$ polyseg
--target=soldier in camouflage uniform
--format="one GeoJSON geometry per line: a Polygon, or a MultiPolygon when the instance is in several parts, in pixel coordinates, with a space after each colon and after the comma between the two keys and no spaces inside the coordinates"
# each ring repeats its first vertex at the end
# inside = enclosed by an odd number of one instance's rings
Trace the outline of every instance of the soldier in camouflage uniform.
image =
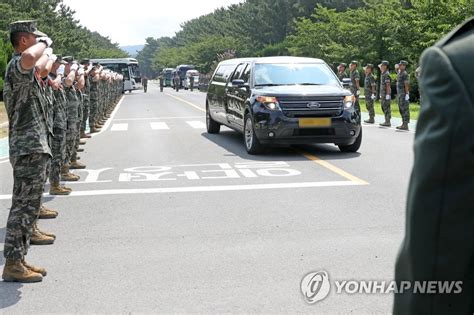
{"type": "Polygon", "coordinates": [[[99,105],[99,87],[100,73],[102,70],[101,66],[97,64],[91,70],[90,74],[89,74],[91,78],[90,83],[90,113],[89,117],[90,133],[96,133],[101,131],[98,125],[99,105]]]}
{"type": "Polygon", "coordinates": [[[346,67],[348,66],[344,63],[340,63],[338,67],[337,66],[338,73],[337,71],[337,76],[341,82],[342,82],[344,78],[348,78],[348,76],[346,72],[346,67]]]}
{"type": "Polygon", "coordinates": [[[65,72],[66,77],[63,82],[65,92],[67,100],[66,113],[67,111],[67,125],[65,158],[63,166],[61,170],[61,179],[65,181],[78,181],[80,177],[77,175],[69,172],[69,166],[71,162],[71,158],[76,154],[77,144],[77,135],[79,134],[79,130],[77,130],[79,118],[79,108],[80,106],[75,87],[76,73],[79,68],[78,63],[73,63],[73,59],[70,55],[62,59],[69,63],[66,65],[65,72]]]}
{"type": "Polygon", "coordinates": [[[399,71],[397,74],[397,96],[399,109],[402,119],[402,125],[396,127],[397,129],[402,130],[408,131],[408,125],[410,120],[409,101],[409,77],[406,68],[408,62],[402,59],[399,64],[399,71]]]}
{"type": "Polygon", "coordinates": [[[360,113],[359,97],[360,95],[360,77],[359,73],[357,69],[358,63],[357,61],[353,60],[350,64],[350,73],[351,85],[350,90],[352,94],[353,94],[355,98],[355,102],[354,106],[357,112],[360,113]]]}
{"type": "Polygon", "coordinates": [[[365,75],[364,87],[366,107],[369,114],[369,118],[363,122],[372,124],[375,122],[374,117],[375,117],[374,102],[376,98],[376,83],[375,79],[373,75],[373,71],[374,65],[369,63],[364,67],[365,75]]]}
{"type": "Polygon", "coordinates": [[[381,72],[380,85],[380,90],[381,106],[384,113],[385,118],[385,122],[379,125],[385,127],[390,127],[391,125],[391,81],[390,74],[388,68],[390,62],[383,60],[379,66],[381,72]]]}
{"type": "Polygon", "coordinates": [[[60,58],[55,62],[49,77],[53,89],[54,101],[53,131],[52,150],[53,157],[51,164],[51,169],[49,177],[50,185],[50,195],[67,195],[71,193],[72,189],[60,186],[61,172],[65,158],[67,123],[67,115],[66,111],[67,99],[62,84],[62,80],[64,76],[65,67],[65,63],[60,58]]]}
{"type": "Polygon", "coordinates": [[[81,138],[90,138],[92,137],[85,132],[90,115],[90,79],[91,79],[89,74],[92,69],[89,59],[84,59],[80,62],[84,67],[85,72],[84,75],[85,85],[83,91],[83,112],[81,128],[80,135],[81,138]]]}
{"type": "Polygon", "coordinates": [[[4,91],[5,105],[9,121],[9,138],[10,160],[13,170],[14,181],[13,188],[12,202],[6,228],[4,255],[6,261],[2,276],[5,281],[32,282],[39,282],[47,274],[45,269],[32,266],[25,261],[32,233],[39,214],[43,189],[46,181],[46,169],[51,157],[50,140],[52,133],[48,125],[48,116],[46,100],[44,96],[44,83],[41,79],[40,74],[44,70],[52,53],[51,49],[44,53],[53,41],[45,34],[37,30],[35,21],[20,21],[10,24],[10,39],[14,48],[14,54],[6,69],[4,91]]]}

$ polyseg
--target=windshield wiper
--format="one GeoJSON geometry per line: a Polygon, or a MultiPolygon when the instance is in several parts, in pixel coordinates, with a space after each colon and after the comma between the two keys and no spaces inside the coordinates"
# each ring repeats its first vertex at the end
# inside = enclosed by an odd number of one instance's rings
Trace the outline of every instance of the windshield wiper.
{"type": "Polygon", "coordinates": [[[299,83],[296,85],[317,85],[315,86],[319,85],[323,85],[322,84],[316,83],[299,83]]]}

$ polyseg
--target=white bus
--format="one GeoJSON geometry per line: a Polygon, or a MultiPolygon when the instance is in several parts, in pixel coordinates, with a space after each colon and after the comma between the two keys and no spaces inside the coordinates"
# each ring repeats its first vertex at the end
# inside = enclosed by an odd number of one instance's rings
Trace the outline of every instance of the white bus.
{"type": "Polygon", "coordinates": [[[137,59],[131,58],[119,58],[117,59],[91,59],[91,62],[101,64],[103,67],[111,70],[121,74],[124,76],[123,92],[135,90],[142,89],[141,76],[137,59]]]}

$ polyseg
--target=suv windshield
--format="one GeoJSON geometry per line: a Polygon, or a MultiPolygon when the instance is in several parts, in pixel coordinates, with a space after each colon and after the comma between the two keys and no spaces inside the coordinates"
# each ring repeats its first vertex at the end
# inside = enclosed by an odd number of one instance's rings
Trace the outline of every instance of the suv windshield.
{"type": "Polygon", "coordinates": [[[255,86],[290,85],[339,85],[337,78],[325,64],[255,64],[255,86]]]}

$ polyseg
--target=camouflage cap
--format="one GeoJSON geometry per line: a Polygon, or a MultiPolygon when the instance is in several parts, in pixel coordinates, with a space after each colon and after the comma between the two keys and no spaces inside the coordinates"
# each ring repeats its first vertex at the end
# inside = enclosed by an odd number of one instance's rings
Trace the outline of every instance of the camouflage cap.
{"type": "Polygon", "coordinates": [[[370,63],[366,64],[366,66],[364,68],[364,69],[369,68],[373,69],[374,67],[374,65],[370,63]]]}
{"type": "Polygon", "coordinates": [[[379,65],[379,67],[383,65],[388,66],[389,66],[389,62],[385,60],[383,60],[379,65]]]}
{"type": "Polygon", "coordinates": [[[72,56],[66,56],[62,57],[62,59],[63,60],[68,63],[72,63],[74,59],[72,56]]]}
{"type": "Polygon", "coordinates": [[[89,58],[85,58],[81,60],[80,61],[79,63],[83,65],[88,64],[90,63],[90,59],[89,58]]]}
{"type": "Polygon", "coordinates": [[[27,20],[23,21],[18,21],[14,22],[9,25],[10,33],[10,35],[14,33],[23,32],[29,33],[33,34],[38,37],[43,37],[47,36],[46,34],[42,32],[37,29],[37,25],[35,20],[27,20]]]}
{"type": "Polygon", "coordinates": [[[340,63],[339,66],[347,67],[347,64],[345,63],[340,63]]]}
{"type": "Polygon", "coordinates": [[[352,60],[351,63],[352,64],[358,65],[358,62],[354,60],[352,60]]]}
{"type": "Polygon", "coordinates": [[[408,62],[404,60],[400,60],[399,64],[402,65],[402,64],[406,66],[408,65],[408,62]]]}

